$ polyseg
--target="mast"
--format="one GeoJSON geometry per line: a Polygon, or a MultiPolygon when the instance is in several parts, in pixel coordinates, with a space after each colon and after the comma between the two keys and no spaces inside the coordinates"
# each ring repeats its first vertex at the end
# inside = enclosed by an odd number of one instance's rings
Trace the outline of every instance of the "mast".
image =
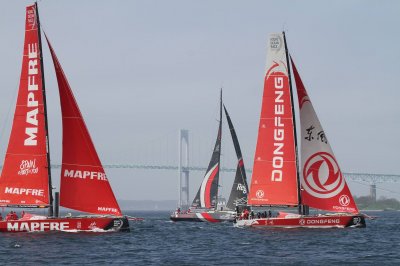
{"type": "Polygon", "coordinates": [[[300,182],[300,176],[298,158],[298,148],[297,139],[296,126],[296,122],[294,106],[291,76],[291,71],[289,59],[289,55],[287,45],[285,34],[284,30],[282,33],[283,35],[285,47],[286,58],[288,70],[289,86],[290,95],[292,104],[293,125],[294,135],[295,148],[296,160],[297,180],[298,200],[299,204],[298,207],[298,211],[300,215],[302,212],[302,203],[301,199],[300,182]]]}
{"type": "Polygon", "coordinates": [[[51,172],[50,155],[49,134],[48,126],[47,107],[46,99],[45,86],[44,70],[43,57],[42,49],[41,34],[41,30],[39,16],[38,7],[37,2],[35,2],[36,16],[36,18],[38,26],[38,36],[39,44],[40,58],[42,81],[43,102],[44,106],[45,128],[46,136],[46,140],[47,162],[48,175],[49,193],[49,207],[48,214],[51,218],[53,215],[53,202],[52,185],[51,172]]]}
{"type": "MultiPolygon", "coordinates": [[[[220,172],[221,164],[220,159],[221,155],[222,137],[222,87],[220,90],[220,109],[219,126],[219,134],[218,138],[220,138],[220,150],[218,156],[218,171],[217,173],[218,177],[220,177],[220,172]]],[[[215,210],[217,210],[218,206],[218,202],[219,184],[219,178],[217,180],[217,192],[216,197],[215,210]]]]}

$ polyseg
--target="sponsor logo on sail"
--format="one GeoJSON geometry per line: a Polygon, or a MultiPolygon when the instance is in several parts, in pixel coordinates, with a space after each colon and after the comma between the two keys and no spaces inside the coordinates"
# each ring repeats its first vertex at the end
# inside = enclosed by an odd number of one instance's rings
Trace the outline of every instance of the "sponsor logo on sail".
{"type": "Polygon", "coordinates": [[[43,197],[44,195],[44,190],[42,189],[23,188],[11,187],[5,187],[5,189],[4,193],[6,194],[25,195],[39,196],[43,197]]]}
{"type": "Polygon", "coordinates": [[[335,159],[332,155],[326,152],[318,152],[309,157],[304,166],[302,180],[302,185],[305,190],[310,194],[315,197],[322,198],[330,198],[335,196],[339,194],[343,189],[345,185],[345,181],[343,176],[335,159]]]}
{"type": "Polygon", "coordinates": [[[32,9],[27,10],[27,21],[28,23],[31,27],[31,29],[34,29],[36,25],[36,12],[35,7],[30,8],[32,9]]]}
{"type": "Polygon", "coordinates": [[[38,100],[39,98],[39,88],[38,83],[40,78],[39,76],[38,43],[31,43],[27,44],[28,50],[28,66],[27,89],[28,93],[27,94],[26,104],[27,110],[26,117],[25,121],[26,121],[25,131],[26,137],[24,140],[24,146],[37,146],[38,123],[38,119],[37,115],[39,114],[38,108],[39,104],[38,100]]]}
{"type": "Polygon", "coordinates": [[[247,192],[246,187],[242,184],[238,183],[237,186],[237,191],[241,191],[244,193],[242,194],[247,194],[247,192]]]}
{"type": "Polygon", "coordinates": [[[283,118],[282,118],[285,113],[284,108],[284,89],[283,91],[284,85],[284,81],[283,77],[274,77],[275,96],[274,117],[274,125],[273,138],[274,142],[273,144],[274,148],[272,161],[272,165],[273,169],[271,173],[271,180],[277,182],[282,182],[283,178],[283,170],[282,170],[284,162],[283,155],[284,157],[284,151],[283,153],[285,131],[284,128],[283,118]]]}
{"type": "Polygon", "coordinates": [[[101,172],[90,171],[72,170],[65,169],[64,172],[64,177],[75,178],[85,179],[96,180],[107,181],[107,178],[105,173],[101,172]]]}
{"type": "Polygon", "coordinates": [[[280,50],[282,46],[283,41],[282,40],[281,36],[279,35],[272,35],[270,38],[270,46],[271,50],[280,50]]]}
{"type": "Polygon", "coordinates": [[[98,207],[98,211],[106,212],[108,213],[110,212],[117,213],[119,212],[118,209],[111,207],[98,207]]]}
{"type": "Polygon", "coordinates": [[[256,192],[256,196],[259,200],[260,199],[264,197],[264,191],[262,190],[257,190],[256,192]]]}
{"type": "Polygon", "coordinates": [[[37,174],[40,168],[36,167],[36,159],[33,160],[22,160],[20,164],[20,170],[18,171],[18,175],[22,175],[37,174]]]}
{"type": "Polygon", "coordinates": [[[341,195],[339,198],[339,203],[341,206],[345,206],[344,207],[349,205],[350,203],[350,199],[348,195],[341,195]]]}

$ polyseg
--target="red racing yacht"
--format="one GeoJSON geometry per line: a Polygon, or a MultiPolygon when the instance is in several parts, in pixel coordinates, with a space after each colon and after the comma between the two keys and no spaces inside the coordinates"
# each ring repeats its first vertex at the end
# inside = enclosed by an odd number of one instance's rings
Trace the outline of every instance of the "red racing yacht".
{"type": "Polygon", "coordinates": [[[109,231],[129,231],[129,224],[127,218],[123,216],[97,153],[74,96],[55,53],[46,36],[54,64],[58,85],[62,115],[63,135],[62,146],[62,160],[60,190],[60,205],[67,208],[90,214],[77,216],[59,217],[58,212],[58,193],[53,201],[50,162],[50,151],[44,76],[40,24],[37,3],[26,8],[25,38],[21,74],[18,94],[13,123],[0,179],[0,206],[12,208],[49,208],[48,216],[26,214],[19,219],[11,218],[0,221],[0,232],[62,231],[94,231],[98,232],[109,231]]]}
{"type": "Polygon", "coordinates": [[[267,64],[257,142],[248,203],[253,209],[269,207],[292,207],[298,209],[298,213],[280,212],[277,216],[253,214],[239,215],[236,221],[236,226],[266,227],[307,227],[311,228],[344,227],[366,227],[365,219],[358,209],[336,159],[299,74],[292,60],[290,65],[285,36],[285,32],[271,35],[269,41],[267,64]],[[296,123],[292,92],[291,71],[292,64],[296,84],[300,113],[301,167],[299,169],[296,134],[296,123]],[[309,207],[319,210],[326,211],[330,213],[309,215],[309,207]]]}

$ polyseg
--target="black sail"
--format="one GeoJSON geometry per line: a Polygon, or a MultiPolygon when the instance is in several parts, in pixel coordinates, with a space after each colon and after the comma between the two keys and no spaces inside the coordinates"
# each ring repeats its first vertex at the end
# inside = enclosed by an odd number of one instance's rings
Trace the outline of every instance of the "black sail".
{"type": "Polygon", "coordinates": [[[221,90],[220,107],[220,117],[219,124],[218,133],[215,145],[211,159],[205,175],[196,196],[193,201],[192,206],[200,208],[217,208],[218,192],[219,175],[220,167],[221,143],[222,127],[222,92],[221,90]]]}
{"type": "Polygon", "coordinates": [[[236,205],[247,205],[247,197],[248,187],[245,169],[241,151],[237,136],[231,120],[229,115],[225,106],[224,107],[225,113],[228,123],[232,138],[238,161],[236,173],[234,182],[231,191],[227,205],[228,208],[234,210],[236,205]]]}

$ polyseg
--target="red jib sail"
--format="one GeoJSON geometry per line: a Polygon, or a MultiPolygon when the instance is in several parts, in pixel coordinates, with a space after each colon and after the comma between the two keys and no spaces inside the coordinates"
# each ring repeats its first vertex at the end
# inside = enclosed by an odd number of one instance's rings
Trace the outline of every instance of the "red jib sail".
{"type": "Polygon", "coordinates": [[[326,135],[321,125],[308,95],[297,70],[292,59],[293,70],[297,89],[298,98],[300,109],[301,135],[301,146],[302,172],[301,176],[302,194],[302,203],[311,207],[328,211],[343,212],[358,213],[357,207],[329,143],[326,135]]]}
{"type": "Polygon", "coordinates": [[[13,123],[0,181],[0,205],[45,206],[49,204],[48,178],[45,123],[43,93],[42,71],[40,60],[41,56],[40,52],[39,33],[35,5],[26,7],[26,13],[25,36],[22,67],[19,89],[13,123]]]}
{"type": "Polygon", "coordinates": [[[122,215],[121,211],[112,190],[92,141],[74,96],[55,53],[48,39],[47,40],[55,67],[59,90],[62,114],[63,132],[63,146],[61,176],[60,193],[60,205],[64,207],[90,213],[101,214],[122,215]]]}
{"type": "Polygon", "coordinates": [[[248,201],[249,205],[284,205],[293,206],[298,204],[297,176],[293,117],[292,110],[289,81],[284,39],[282,34],[271,34],[269,41],[269,47],[262,105],[253,170],[251,186],[248,201]]]}

